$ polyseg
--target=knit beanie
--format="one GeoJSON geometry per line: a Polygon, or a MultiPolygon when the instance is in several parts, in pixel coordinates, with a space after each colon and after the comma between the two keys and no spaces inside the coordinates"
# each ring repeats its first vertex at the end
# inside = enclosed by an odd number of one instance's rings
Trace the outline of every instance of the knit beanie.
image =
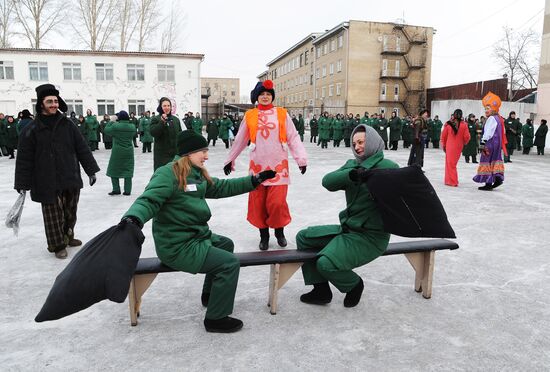
{"type": "Polygon", "coordinates": [[[59,95],[59,91],[55,87],[54,85],[50,84],[44,84],[35,88],[37,95],[36,110],[37,114],[42,112],[42,107],[44,98],[48,96],[56,96],[58,100],[59,106],[59,110],[62,112],[67,112],[68,108],[66,103],[64,101],[59,95]]]}
{"type": "Polygon", "coordinates": [[[201,135],[197,134],[194,130],[186,130],[179,133],[177,137],[177,148],[179,156],[185,156],[195,152],[203,150],[208,148],[208,143],[205,138],[201,135]]]}
{"type": "Polygon", "coordinates": [[[355,150],[354,146],[352,146],[352,150],[355,157],[358,163],[361,163],[368,158],[378,152],[383,150],[385,147],[384,142],[380,136],[375,129],[371,127],[364,124],[359,124],[353,131],[351,137],[351,141],[353,144],[353,137],[356,133],[361,132],[365,132],[365,146],[363,155],[358,155],[355,150]]]}
{"type": "Polygon", "coordinates": [[[123,110],[120,111],[120,112],[116,114],[118,122],[119,121],[124,120],[124,121],[128,121],[129,120],[129,116],[127,112],[123,110]]]}
{"type": "Polygon", "coordinates": [[[260,94],[266,91],[270,93],[271,93],[274,102],[275,98],[275,92],[273,87],[273,83],[271,80],[267,80],[262,82],[258,82],[255,87],[251,92],[251,100],[252,104],[256,103],[260,94]]]}

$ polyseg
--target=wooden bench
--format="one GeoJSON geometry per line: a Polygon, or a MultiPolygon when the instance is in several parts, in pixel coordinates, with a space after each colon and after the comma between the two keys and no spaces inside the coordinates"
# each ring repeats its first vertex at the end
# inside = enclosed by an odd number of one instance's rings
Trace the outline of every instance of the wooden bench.
{"type": "MultiPolygon", "coordinates": [[[[276,314],[278,303],[278,291],[305,262],[314,261],[317,257],[317,251],[306,250],[302,251],[294,250],[261,251],[234,253],[240,261],[240,267],[266,265],[270,265],[268,304],[271,314],[276,314]]],[[[432,292],[432,285],[435,251],[442,250],[454,250],[460,247],[457,243],[443,239],[432,239],[393,243],[389,244],[384,256],[404,254],[415,271],[415,282],[414,287],[417,292],[422,292],[423,298],[430,299],[432,292]]],[[[140,258],[130,285],[129,294],[129,302],[131,325],[136,326],[140,312],[141,298],[159,273],[171,272],[176,271],[160,262],[157,257],[151,258],[140,258]]]]}

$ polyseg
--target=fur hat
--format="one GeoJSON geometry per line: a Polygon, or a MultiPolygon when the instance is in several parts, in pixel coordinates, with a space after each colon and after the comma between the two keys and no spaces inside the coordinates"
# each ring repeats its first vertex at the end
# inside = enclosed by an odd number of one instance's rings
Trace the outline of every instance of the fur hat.
{"type": "Polygon", "coordinates": [[[63,99],[59,96],[59,92],[54,85],[50,84],[44,84],[35,88],[37,95],[36,112],[41,114],[42,110],[42,102],[46,96],[56,96],[58,100],[59,104],[59,110],[62,112],[67,112],[68,108],[66,104],[63,99]]]}
{"type": "Polygon", "coordinates": [[[129,120],[129,116],[127,112],[123,110],[122,110],[116,114],[117,118],[117,120],[125,120],[125,121],[129,120]]]}
{"type": "Polygon", "coordinates": [[[252,104],[256,103],[260,94],[267,91],[267,92],[271,93],[273,100],[275,100],[275,92],[273,86],[273,82],[270,80],[266,80],[262,82],[258,82],[255,87],[251,92],[251,96],[250,94],[252,104]]]}
{"type": "Polygon", "coordinates": [[[201,135],[197,134],[194,130],[186,130],[181,132],[177,136],[177,143],[178,155],[185,156],[195,152],[203,150],[208,148],[208,143],[205,138],[201,135]]]}
{"type": "Polygon", "coordinates": [[[23,109],[25,110],[22,110],[21,114],[21,118],[24,119],[26,118],[31,119],[32,117],[32,115],[28,109],[23,109]]]}

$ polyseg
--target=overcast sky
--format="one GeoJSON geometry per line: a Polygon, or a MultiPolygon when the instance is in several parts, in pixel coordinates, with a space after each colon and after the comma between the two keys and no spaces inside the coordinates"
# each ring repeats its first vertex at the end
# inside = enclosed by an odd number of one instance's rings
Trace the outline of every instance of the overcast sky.
{"type": "Polygon", "coordinates": [[[481,1],[477,0],[455,1],[432,0],[420,1],[403,0],[374,2],[370,1],[323,0],[309,1],[281,0],[269,2],[251,1],[206,0],[185,2],[183,7],[187,15],[187,22],[181,30],[183,37],[182,47],[185,52],[205,54],[201,75],[211,77],[239,77],[241,81],[241,95],[247,95],[255,83],[256,76],[264,70],[268,62],[312,32],[322,32],[350,19],[386,22],[393,22],[403,17],[407,24],[435,27],[436,31],[433,47],[431,86],[434,87],[502,77],[502,70],[495,66],[491,48],[502,36],[502,28],[506,25],[522,30],[532,28],[541,34],[544,14],[544,0],[523,0],[481,1]]]}

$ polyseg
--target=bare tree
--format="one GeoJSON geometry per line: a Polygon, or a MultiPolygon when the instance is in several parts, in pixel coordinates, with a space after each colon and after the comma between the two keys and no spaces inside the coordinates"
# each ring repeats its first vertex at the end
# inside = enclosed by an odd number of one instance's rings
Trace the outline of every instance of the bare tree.
{"type": "Polygon", "coordinates": [[[166,19],[163,23],[163,28],[161,36],[161,52],[167,53],[172,52],[180,48],[181,35],[177,32],[183,28],[183,26],[186,22],[185,17],[182,10],[178,5],[177,1],[172,0],[170,11],[166,19]]]}
{"type": "Polygon", "coordinates": [[[160,26],[163,22],[162,19],[158,19],[156,11],[158,7],[158,0],[138,0],[137,8],[138,18],[138,26],[137,45],[138,51],[143,51],[145,47],[147,41],[155,32],[160,26]]]}
{"type": "Polygon", "coordinates": [[[51,31],[56,29],[64,18],[66,13],[66,2],[57,0],[12,0],[16,14],[16,19],[23,29],[23,35],[29,41],[31,48],[40,48],[42,39],[51,31]]]}
{"type": "Polygon", "coordinates": [[[136,0],[119,0],[118,11],[118,17],[119,31],[120,43],[119,48],[122,52],[128,50],[128,48],[139,21],[139,19],[133,16],[136,10],[137,4],[136,0]]]}
{"type": "Polygon", "coordinates": [[[506,25],[503,29],[504,33],[504,37],[494,46],[493,54],[498,60],[510,80],[508,96],[508,100],[513,100],[516,91],[526,87],[528,83],[531,87],[536,86],[537,66],[529,56],[537,53],[538,40],[539,38],[536,32],[530,29],[523,32],[516,32],[511,28],[506,25]]]}
{"type": "Polygon", "coordinates": [[[110,39],[117,27],[116,21],[118,0],[76,0],[77,5],[76,14],[74,18],[73,27],[77,37],[88,46],[88,48],[94,51],[98,50],[102,50],[109,46],[110,39]]]}
{"type": "Polygon", "coordinates": [[[0,0],[0,48],[6,48],[10,46],[9,40],[11,35],[11,31],[14,21],[15,11],[15,5],[13,0],[0,0]]]}

